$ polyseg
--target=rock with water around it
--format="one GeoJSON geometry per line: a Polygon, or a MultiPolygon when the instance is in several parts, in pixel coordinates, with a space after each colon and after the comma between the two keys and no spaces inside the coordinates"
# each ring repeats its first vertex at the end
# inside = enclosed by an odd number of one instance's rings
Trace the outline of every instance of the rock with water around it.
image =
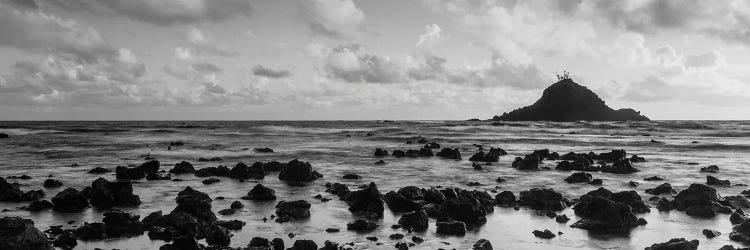
{"type": "Polygon", "coordinates": [[[706,185],[712,186],[727,187],[731,185],[731,184],[729,180],[725,180],[719,179],[713,176],[710,175],[706,177],[707,179],[706,185]]]}
{"type": "Polygon", "coordinates": [[[551,211],[560,211],[567,207],[567,200],[560,193],[555,191],[552,189],[532,188],[532,189],[525,191],[520,192],[519,199],[519,204],[523,206],[531,208],[536,210],[551,211]]]}
{"type": "Polygon", "coordinates": [[[170,173],[175,174],[179,174],[194,173],[195,171],[194,166],[190,163],[186,161],[182,161],[176,164],[175,164],[173,168],[169,170],[170,173]]]}
{"type": "Polygon", "coordinates": [[[276,205],[276,222],[284,222],[294,220],[302,220],[306,219],[310,217],[310,209],[311,205],[309,202],[302,200],[298,200],[289,202],[281,201],[276,205]]]}
{"type": "Polygon", "coordinates": [[[315,171],[308,162],[304,162],[294,159],[288,163],[281,170],[278,177],[280,180],[294,182],[306,182],[313,181],[317,179],[322,177],[322,175],[315,171]]]}
{"type": "Polygon", "coordinates": [[[52,245],[45,234],[36,228],[33,221],[29,219],[24,219],[17,217],[4,217],[0,219],[0,249],[16,250],[52,250],[54,249],[52,245]]]}
{"type": "Polygon", "coordinates": [[[436,156],[448,159],[459,160],[463,159],[462,158],[460,151],[458,148],[452,148],[454,149],[448,148],[443,148],[441,151],[436,154],[436,156]]]}
{"type": "Polygon", "coordinates": [[[371,183],[366,187],[360,190],[349,192],[346,195],[345,200],[349,206],[349,211],[355,214],[361,214],[369,217],[382,218],[384,210],[384,199],[383,201],[382,196],[375,183],[371,183]]]}
{"type": "Polygon", "coordinates": [[[55,197],[54,196],[51,200],[54,205],[54,210],[60,212],[72,213],[77,212],[81,212],[90,205],[87,198],[84,194],[77,190],[73,188],[68,188],[58,193],[55,197]]]}
{"type": "Polygon", "coordinates": [[[542,231],[538,230],[535,230],[531,233],[536,237],[546,239],[551,239],[556,237],[556,235],[554,233],[547,229],[546,229],[542,231]]]}
{"type": "Polygon", "coordinates": [[[195,190],[189,186],[179,192],[177,198],[176,197],[177,206],[170,214],[174,214],[179,212],[188,214],[198,219],[198,220],[212,222],[217,220],[216,215],[212,212],[211,207],[212,199],[205,193],[195,190]]]}
{"type": "Polygon", "coordinates": [[[644,190],[648,194],[657,195],[670,194],[675,193],[675,191],[672,187],[670,183],[664,183],[654,188],[644,190]]]}
{"type": "Polygon", "coordinates": [[[436,233],[438,234],[449,235],[462,236],[466,234],[466,227],[465,223],[458,221],[446,221],[442,222],[436,222],[436,233]]]}
{"type": "Polygon", "coordinates": [[[688,241],[683,238],[674,238],[667,242],[654,244],[649,247],[646,247],[646,250],[695,250],[699,247],[699,242],[697,239],[690,241],[688,241]]]}
{"type": "Polygon", "coordinates": [[[91,187],[90,202],[92,206],[99,208],[107,208],[115,206],[136,206],[141,203],[139,195],[134,195],[132,185],[129,181],[121,180],[111,182],[103,178],[99,178],[93,182],[92,181],[91,187]]]}
{"type": "Polygon", "coordinates": [[[250,200],[263,201],[274,200],[277,198],[274,190],[265,186],[261,184],[256,184],[248,193],[245,197],[242,198],[250,200]]]}
{"type": "Polygon", "coordinates": [[[588,173],[584,172],[577,172],[572,174],[564,179],[567,183],[588,183],[592,181],[593,179],[592,175],[588,173]]]}
{"type": "Polygon", "coordinates": [[[398,224],[402,226],[404,229],[418,232],[427,231],[429,223],[429,219],[427,213],[423,210],[422,210],[412,212],[403,214],[401,218],[398,220],[398,224]]]}

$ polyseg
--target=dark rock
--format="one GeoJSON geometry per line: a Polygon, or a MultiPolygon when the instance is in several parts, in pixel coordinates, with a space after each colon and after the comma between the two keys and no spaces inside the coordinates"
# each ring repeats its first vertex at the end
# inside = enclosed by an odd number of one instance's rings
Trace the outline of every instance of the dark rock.
{"type": "Polygon", "coordinates": [[[318,250],[317,244],[314,241],[310,240],[296,240],[291,248],[286,249],[289,250],[318,250]]]}
{"type": "Polygon", "coordinates": [[[739,224],[743,222],[749,218],[747,216],[742,209],[736,209],[730,216],[730,220],[731,224],[739,224]]]}
{"type": "Polygon", "coordinates": [[[383,165],[388,164],[384,161],[382,160],[378,160],[380,161],[375,162],[375,165],[383,165]]]}
{"type": "Polygon", "coordinates": [[[211,222],[218,220],[211,209],[211,203],[212,199],[205,193],[195,190],[188,186],[183,190],[178,193],[178,197],[176,198],[177,206],[170,214],[174,214],[180,212],[188,214],[193,216],[199,220],[211,222]]]}
{"type": "Polygon", "coordinates": [[[259,153],[272,153],[275,151],[272,149],[267,147],[265,148],[254,148],[253,151],[259,153]]]}
{"type": "Polygon", "coordinates": [[[248,166],[241,162],[234,166],[229,172],[226,176],[235,179],[263,179],[266,174],[264,168],[263,170],[262,164],[253,164],[252,166],[248,166]]]}
{"type": "Polygon", "coordinates": [[[461,154],[458,148],[451,149],[449,148],[443,148],[441,151],[436,154],[436,156],[449,159],[457,160],[461,160],[461,154]]]}
{"type": "Polygon", "coordinates": [[[222,158],[218,157],[212,157],[206,158],[202,157],[197,160],[200,162],[217,162],[222,161],[222,158]]]}
{"type": "Polygon", "coordinates": [[[345,175],[341,177],[344,179],[359,179],[362,177],[356,174],[345,174],[345,175]]]}
{"type": "Polygon", "coordinates": [[[208,178],[201,181],[204,185],[209,185],[217,183],[221,181],[220,179],[216,178],[208,178]]]}
{"type": "Polygon", "coordinates": [[[50,209],[51,209],[55,206],[49,201],[45,200],[35,200],[37,201],[32,201],[26,208],[25,206],[25,210],[30,211],[39,212],[37,211],[42,211],[50,209]]]}
{"type": "Polygon", "coordinates": [[[405,212],[412,211],[418,208],[421,205],[413,199],[405,196],[397,192],[391,191],[384,196],[385,202],[392,211],[397,212],[405,212]]]}
{"type": "Polygon", "coordinates": [[[359,219],[347,224],[347,230],[359,232],[366,232],[374,230],[377,226],[378,225],[373,222],[361,219],[359,219]]]}
{"type": "Polygon", "coordinates": [[[230,170],[227,167],[223,166],[219,166],[217,167],[210,167],[199,169],[194,172],[194,175],[198,177],[221,176],[227,176],[230,170]]]}
{"type": "Polygon", "coordinates": [[[95,167],[87,172],[87,173],[92,174],[99,174],[108,173],[112,171],[109,169],[104,168],[100,167],[95,167]]]}
{"type": "Polygon", "coordinates": [[[517,157],[515,159],[513,163],[512,162],[512,167],[521,170],[539,170],[540,159],[537,157],[532,157],[528,154],[525,158],[517,157]]]}
{"type": "Polygon", "coordinates": [[[436,233],[439,234],[449,235],[462,236],[466,234],[466,227],[465,223],[458,221],[446,221],[442,222],[436,222],[436,233]]]}
{"type": "Polygon", "coordinates": [[[349,192],[344,199],[349,206],[349,211],[356,214],[371,214],[378,218],[382,218],[384,209],[384,202],[381,196],[382,196],[375,183],[371,183],[365,188],[360,190],[349,192]]]}
{"type": "Polygon", "coordinates": [[[55,197],[54,196],[51,200],[54,205],[54,210],[60,212],[72,213],[76,212],[80,212],[89,206],[87,198],[79,191],[73,188],[68,188],[58,193],[55,197]]]}
{"type": "Polygon", "coordinates": [[[54,250],[45,234],[36,228],[33,221],[29,219],[24,219],[17,217],[4,217],[0,219],[0,249],[16,250],[14,249],[23,250],[54,250]]]}
{"type": "Polygon", "coordinates": [[[429,219],[427,214],[424,210],[415,211],[401,215],[403,216],[398,220],[398,224],[402,226],[403,228],[407,230],[420,232],[422,231],[426,231],[428,227],[429,219]]]}
{"type": "Polygon", "coordinates": [[[39,199],[44,196],[44,192],[41,190],[36,190],[28,191],[25,193],[23,192],[15,185],[7,182],[4,178],[0,177],[0,201],[11,201],[16,202],[27,201],[31,201],[39,199]]]}
{"type": "Polygon", "coordinates": [[[703,229],[702,234],[703,232],[703,235],[710,239],[721,235],[721,233],[719,231],[707,229],[703,229]]]}
{"type": "Polygon", "coordinates": [[[274,200],[277,198],[273,189],[264,186],[264,185],[260,184],[256,184],[248,193],[243,199],[262,201],[274,200]]]}
{"type": "Polygon", "coordinates": [[[622,121],[626,120],[641,121],[646,121],[649,119],[633,109],[626,109],[614,110],[607,106],[604,101],[589,89],[574,82],[568,78],[564,78],[545,89],[540,99],[536,101],[533,105],[521,108],[494,118],[492,120],[505,121],[541,121],[539,120],[566,122],[573,122],[582,120],[593,121],[622,121]]]}
{"type": "Polygon", "coordinates": [[[594,185],[601,185],[603,184],[603,180],[598,178],[594,179],[593,179],[587,184],[594,185]]]}
{"type": "Polygon", "coordinates": [[[424,191],[424,193],[423,198],[425,202],[435,204],[443,204],[446,199],[445,195],[437,189],[435,188],[431,188],[424,191]]]}
{"type": "Polygon", "coordinates": [[[566,223],[571,219],[566,216],[568,215],[563,214],[561,215],[557,215],[555,218],[556,222],[561,223],[566,223]]]}
{"type": "Polygon", "coordinates": [[[699,241],[697,240],[688,241],[683,238],[675,238],[663,243],[658,243],[654,244],[649,247],[646,247],[646,250],[694,250],[698,249],[699,241]]]}
{"type": "Polygon", "coordinates": [[[0,133],[0,139],[4,139],[9,138],[9,135],[5,133],[0,133]]]}
{"type": "Polygon", "coordinates": [[[592,175],[588,173],[584,172],[577,172],[572,174],[568,177],[564,179],[567,183],[587,183],[592,181],[593,179],[592,175]]]}
{"type": "Polygon", "coordinates": [[[250,249],[259,249],[257,248],[264,249],[270,249],[271,245],[269,240],[265,238],[259,237],[253,237],[248,245],[249,248],[250,246],[250,249]]]}
{"type": "Polygon", "coordinates": [[[413,242],[417,244],[420,244],[424,242],[424,239],[418,236],[414,236],[411,238],[412,242],[413,242]]]}
{"type": "Polygon", "coordinates": [[[672,188],[671,184],[667,183],[664,183],[652,189],[647,189],[644,191],[648,194],[656,195],[669,194],[675,193],[674,189],[672,188]]]}
{"type": "Polygon", "coordinates": [[[219,214],[225,216],[233,215],[235,212],[235,210],[233,209],[223,209],[218,211],[219,214]]]}
{"type": "Polygon", "coordinates": [[[507,206],[505,207],[517,205],[516,204],[517,200],[516,197],[512,191],[504,191],[502,192],[501,192],[495,196],[496,203],[501,206],[507,206]]]}
{"type": "Polygon", "coordinates": [[[214,224],[225,228],[229,230],[239,230],[247,223],[237,220],[219,220],[214,223],[214,224]]]}
{"type": "Polygon", "coordinates": [[[144,230],[143,224],[139,220],[140,216],[125,212],[117,210],[109,211],[104,213],[104,217],[102,220],[105,226],[105,232],[108,238],[126,237],[130,237],[137,236],[143,234],[144,230]]]}
{"type": "Polygon", "coordinates": [[[160,162],[157,160],[153,160],[146,162],[137,167],[139,169],[145,173],[157,173],[159,170],[160,166],[160,162]]]}
{"type": "Polygon", "coordinates": [[[702,167],[700,170],[701,172],[714,173],[718,173],[719,171],[719,167],[716,165],[710,165],[706,167],[702,167]]]}
{"type": "Polygon", "coordinates": [[[87,241],[102,240],[106,239],[106,229],[104,223],[86,223],[79,227],[74,230],[74,234],[81,240],[87,241]]]}
{"type": "Polygon", "coordinates": [[[333,233],[340,232],[340,229],[334,228],[327,228],[325,231],[328,233],[333,233]]]}
{"type": "Polygon", "coordinates": [[[646,162],[645,158],[641,157],[640,157],[637,155],[632,155],[630,159],[631,162],[636,162],[634,163],[641,162],[646,162]]]}
{"type": "Polygon", "coordinates": [[[323,177],[319,173],[313,170],[311,166],[308,162],[302,162],[295,159],[288,163],[281,170],[278,177],[279,179],[284,181],[299,182],[306,182],[313,181],[317,179],[323,177]]]}
{"type": "Polygon", "coordinates": [[[641,198],[637,193],[637,192],[633,190],[623,191],[615,193],[612,193],[611,198],[613,201],[623,203],[631,207],[632,211],[637,214],[650,212],[650,209],[641,198]]]}
{"type": "Polygon", "coordinates": [[[383,149],[377,148],[375,150],[374,156],[379,157],[383,157],[388,156],[388,151],[383,149]]]}
{"type": "Polygon", "coordinates": [[[196,240],[194,237],[190,236],[182,236],[178,237],[175,237],[172,243],[170,244],[166,244],[160,247],[159,250],[202,250],[203,248],[196,240]]]}
{"type": "Polygon", "coordinates": [[[129,180],[141,179],[146,177],[146,173],[140,168],[136,167],[129,168],[129,167],[122,166],[118,166],[115,171],[116,173],[116,178],[118,179],[129,180]]]}
{"type": "Polygon", "coordinates": [[[733,230],[729,235],[729,239],[735,241],[741,242],[746,244],[750,243],[750,220],[746,220],[744,221],[738,225],[734,226],[733,230]]]}
{"type": "Polygon", "coordinates": [[[663,178],[656,176],[652,176],[650,177],[644,178],[645,181],[659,181],[663,180],[663,178]]]}
{"type": "Polygon", "coordinates": [[[401,150],[395,150],[392,152],[392,156],[397,157],[406,157],[406,152],[405,152],[401,150]]]}
{"type": "Polygon", "coordinates": [[[717,213],[712,207],[708,206],[698,205],[693,205],[695,206],[690,206],[685,209],[685,213],[689,215],[704,218],[711,218],[716,217],[717,213]]]}
{"type": "Polygon", "coordinates": [[[710,209],[715,211],[716,202],[718,202],[720,198],[715,189],[702,184],[692,184],[686,189],[681,191],[674,197],[673,206],[674,207],[679,210],[686,210],[691,207],[696,207],[690,210],[697,215],[711,215],[703,208],[696,208],[699,207],[710,207],[710,209]]]}
{"type": "Polygon", "coordinates": [[[186,161],[182,161],[179,163],[175,164],[173,168],[169,170],[170,173],[175,174],[181,174],[192,173],[196,172],[192,164],[186,161]]]}
{"type": "Polygon", "coordinates": [[[487,240],[485,239],[481,239],[479,240],[473,244],[472,249],[473,250],[493,250],[492,244],[487,240]]]}
{"type": "Polygon", "coordinates": [[[706,177],[707,179],[706,185],[715,186],[727,187],[731,185],[730,181],[728,180],[722,180],[717,178],[710,175],[706,177]]]}
{"type": "Polygon", "coordinates": [[[536,210],[553,211],[561,211],[567,206],[566,201],[561,194],[551,189],[532,188],[532,189],[525,191],[520,192],[519,204],[536,210]]]}
{"type": "Polygon", "coordinates": [[[595,231],[628,229],[638,226],[638,219],[632,211],[630,206],[623,203],[613,201],[604,197],[592,195],[584,195],[573,208],[576,215],[582,217],[582,219],[570,226],[572,227],[595,231]]]}
{"type": "Polygon", "coordinates": [[[57,180],[53,179],[46,179],[43,184],[44,187],[47,188],[54,188],[63,186],[63,183],[57,180]]]}
{"type": "Polygon", "coordinates": [[[120,180],[113,182],[108,181],[103,178],[99,178],[93,182],[92,181],[91,187],[90,202],[92,206],[99,208],[107,208],[115,206],[138,206],[141,202],[139,196],[133,194],[132,184],[128,181],[120,180]]]}
{"type": "Polygon", "coordinates": [[[311,206],[309,202],[302,200],[295,201],[287,202],[283,201],[279,202],[276,206],[276,216],[277,214],[276,222],[286,222],[292,220],[302,220],[306,219],[310,217],[310,212],[309,210],[311,206]]]}
{"type": "Polygon", "coordinates": [[[536,230],[535,230],[532,232],[535,237],[546,239],[551,239],[556,237],[556,235],[552,232],[549,230],[545,229],[544,231],[536,230]]]}
{"type": "Polygon", "coordinates": [[[231,203],[230,208],[235,209],[240,209],[244,207],[245,206],[241,203],[243,202],[237,201],[233,201],[235,202],[231,203]]]}
{"type": "Polygon", "coordinates": [[[615,161],[611,166],[602,166],[601,171],[606,173],[623,174],[627,174],[636,172],[640,171],[635,168],[632,165],[628,159],[623,159],[615,161]]]}
{"type": "Polygon", "coordinates": [[[283,239],[279,238],[275,238],[271,241],[272,247],[273,245],[273,250],[283,250],[284,248],[284,243],[283,239]]]}
{"type": "Polygon", "coordinates": [[[438,221],[460,221],[469,226],[475,226],[484,224],[487,221],[485,216],[493,211],[496,202],[495,199],[485,192],[477,191],[471,191],[456,189],[457,194],[454,199],[453,197],[447,198],[440,208],[438,214],[438,221]]]}
{"type": "Polygon", "coordinates": [[[662,197],[662,198],[658,200],[657,205],[657,209],[660,211],[669,211],[673,209],[674,209],[673,203],[667,199],[662,197]]]}
{"type": "Polygon", "coordinates": [[[338,183],[327,183],[326,187],[328,188],[325,191],[343,198],[344,197],[350,192],[348,187],[344,184],[338,183]]]}
{"type": "Polygon", "coordinates": [[[641,184],[635,181],[629,181],[628,184],[630,187],[636,187],[640,185],[641,184]]]}
{"type": "Polygon", "coordinates": [[[73,249],[77,244],[77,238],[72,232],[68,231],[57,236],[52,242],[53,246],[63,249],[73,249]]]}

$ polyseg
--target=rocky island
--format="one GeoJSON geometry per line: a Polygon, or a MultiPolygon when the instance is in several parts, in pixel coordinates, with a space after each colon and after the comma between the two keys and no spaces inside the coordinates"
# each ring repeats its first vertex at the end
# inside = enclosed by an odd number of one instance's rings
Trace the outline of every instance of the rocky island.
{"type": "Polygon", "coordinates": [[[546,88],[543,93],[541,98],[531,105],[508,112],[498,116],[494,116],[492,120],[499,121],[544,121],[567,122],[579,121],[583,120],[588,121],[648,121],[649,118],[632,109],[623,109],[615,110],[606,105],[604,101],[593,92],[584,86],[578,84],[571,79],[566,77],[546,88]]]}

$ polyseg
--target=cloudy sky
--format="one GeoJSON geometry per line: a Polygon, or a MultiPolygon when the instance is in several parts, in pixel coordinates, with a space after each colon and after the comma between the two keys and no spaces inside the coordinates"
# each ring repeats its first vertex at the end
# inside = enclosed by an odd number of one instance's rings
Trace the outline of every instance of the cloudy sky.
{"type": "Polygon", "coordinates": [[[0,119],[290,119],[454,119],[485,118],[532,103],[563,69],[571,72],[574,80],[597,92],[613,108],[631,107],[654,119],[750,119],[750,1],[649,0],[621,1],[598,0],[540,1],[415,0],[0,0],[0,119]]]}

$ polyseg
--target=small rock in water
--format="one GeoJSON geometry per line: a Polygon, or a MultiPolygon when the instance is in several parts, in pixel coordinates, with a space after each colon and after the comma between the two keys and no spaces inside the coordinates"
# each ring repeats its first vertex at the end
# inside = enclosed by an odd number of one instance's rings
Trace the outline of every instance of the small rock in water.
{"type": "Polygon", "coordinates": [[[479,240],[473,244],[472,249],[473,250],[493,250],[492,244],[487,240],[485,239],[481,239],[479,240]]]}
{"type": "Polygon", "coordinates": [[[646,250],[694,250],[698,249],[699,241],[697,240],[688,241],[683,238],[674,238],[667,242],[654,244],[649,247],[646,247],[646,250]]]}
{"type": "Polygon", "coordinates": [[[548,239],[555,238],[556,236],[554,233],[549,230],[545,229],[544,231],[536,230],[535,230],[532,232],[534,236],[539,238],[548,239]]]}
{"type": "Polygon", "coordinates": [[[43,184],[44,187],[47,188],[55,188],[63,186],[63,183],[57,180],[53,179],[46,179],[43,184]]]}
{"type": "Polygon", "coordinates": [[[718,173],[719,171],[719,167],[716,165],[710,165],[706,167],[702,167],[700,170],[701,172],[714,173],[718,173]]]}
{"type": "Polygon", "coordinates": [[[704,229],[702,232],[706,237],[710,239],[721,235],[721,233],[715,230],[708,229],[704,229]]]}
{"type": "Polygon", "coordinates": [[[214,184],[219,182],[222,180],[215,178],[208,178],[203,180],[202,179],[202,183],[206,185],[209,185],[214,184]]]}
{"type": "Polygon", "coordinates": [[[354,174],[345,174],[345,175],[341,177],[344,179],[360,179],[361,177],[360,175],[354,174]]]}
{"type": "Polygon", "coordinates": [[[645,181],[659,181],[663,180],[663,178],[656,176],[652,176],[650,177],[644,178],[645,181]]]}

